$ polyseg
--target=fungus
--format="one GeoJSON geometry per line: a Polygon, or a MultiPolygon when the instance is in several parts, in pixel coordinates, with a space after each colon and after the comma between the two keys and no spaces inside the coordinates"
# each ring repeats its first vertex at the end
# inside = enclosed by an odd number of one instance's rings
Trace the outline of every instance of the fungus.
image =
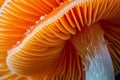
{"type": "Polygon", "coordinates": [[[114,75],[120,72],[120,41],[119,43],[120,37],[120,8],[119,10],[120,4],[120,0],[11,0],[7,1],[1,9],[0,16],[0,79],[11,80],[15,79],[18,80],[30,80],[28,79],[37,80],[104,80],[114,80],[114,75]]]}

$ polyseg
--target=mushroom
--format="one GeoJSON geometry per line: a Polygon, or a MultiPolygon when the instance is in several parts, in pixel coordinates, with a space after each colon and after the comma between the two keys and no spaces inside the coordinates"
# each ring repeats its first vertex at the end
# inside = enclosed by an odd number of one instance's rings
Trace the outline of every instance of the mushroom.
{"type": "Polygon", "coordinates": [[[9,0],[11,1],[6,0],[4,7],[1,8],[0,17],[0,42],[1,40],[0,47],[0,75],[0,79],[11,80],[15,79],[18,80],[30,80],[28,79],[37,80],[104,80],[114,80],[114,75],[118,74],[120,70],[120,44],[119,40],[120,26],[119,20],[120,22],[120,0],[33,0],[9,0]]]}

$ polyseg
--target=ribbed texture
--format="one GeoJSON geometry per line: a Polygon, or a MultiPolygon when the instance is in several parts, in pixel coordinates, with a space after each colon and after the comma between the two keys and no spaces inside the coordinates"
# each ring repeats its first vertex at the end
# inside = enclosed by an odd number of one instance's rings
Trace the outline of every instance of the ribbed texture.
{"type": "Polygon", "coordinates": [[[40,1],[36,0],[32,1],[32,0],[31,1],[27,0],[23,1],[25,0],[16,1],[12,0],[9,2],[5,4],[7,5],[4,5],[4,9],[3,7],[0,13],[0,28],[1,26],[0,35],[0,39],[2,43],[3,44],[0,44],[2,46],[3,46],[7,47],[3,49],[10,49],[12,45],[16,44],[17,41],[22,41],[20,40],[26,36],[25,32],[27,32],[27,29],[31,29],[33,25],[34,25],[37,20],[39,20],[40,17],[48,14],[53,10],[53,8],[57,7],[60,3],[55,1],[49,0],[48,0],[49,4],[48,5],[47,1],[41,0],[40,1]],[[8,45],[9,43],[9,47],[8,45]]]}
{"type": "MultiPolygon", "coordinates": [[[[60,0],[55,0],[57,1],[51,0],[30,0],[32,1],[27,0],[23,0],[17,1],[11,0],[2,10],[0,14],[0,44],[0,57],[4,58],[4,66],[5,64],[5,59],[7,55],[7,51],[11,48],[15,46],[16,50],[10,51],[7,59],[7,63],[10,69],[16,72],[23,74],[30,75],[39,72],[39,74],[45,72],[43,71],[47,72],[52,69],[51,68],[56,62],[59,57],[63,52],[65,47],[66,41],[76,34],[76,33],[85,29],[85,26],[90,26],[90,25],[95,23],[102,19],[105,19],[116,18],[120,17],[120,8],[119,10],[120,4],[120,0],[87,0],[83,2],[79,0],[64,1],[60,0]],[[21,38],[22,40],[24,37],[24,39],[21,43],[21,38]]],[[[118,47],[117,48],[117,54],[116,52],[113,48],[111,49],[110,50],[112,56],[116,71],[119,70],[119,64],[114,62],[118,61],[119,62],[118,58],[116,58],[115,52],[119,57],[120,53],[118,47]]],[[[60,74],[58,70],[57,75],[54,75],[48,78],[53,78],[53,76],[56,76],[60,74]]],[[[45,74],[41,79],[46,77],[45,76],[48,74],[45,74]]],[[[111,37],[106,39],[111,40],[111,37]]],[[[106,34],[108,30],[106,30],[105,36],[106,34]]],[[[118,36],[117,38],[113,37],[118,40],[118,36]]],[[[119,29],[118,27],[115,31],[119,29]]],[[[120,42],[118,41],[116,44],[120,42]]],[[[81,68],[81,64],[79,67],[81,68]]],[[[4,68],[8,69],[7,67],[4,68]]],[[[60,77],[59,75],[57,78],[60,77]]],[[[117,20],[120,21],[120,19],[117,20]]],[[[75,61],[77,61],[76,58],[75,61]]],[[[104,25],[103,28],[104,30],[104,25]]],[[[117,45],[120,46],[119,44],[117,45]]]]}
{"type": "Polygon", "coordinates": [[[82,61],[79,55],[75,53],[77,52],[74,51],[76,51],[72,44],[71,45],[70,41],[67,41],[65,44],[63,49],[61,53],[56,61],[56,62],[49,71],[45,72],[45,70],[43,73],[39,73],[39,71],[37,74],[33,74],[32,77],[33,79],[37,80],[41,79],[41,80],[45,79],[46,80],[84,80],[85,78],[84,68],[81,61],[82,61]]]}
{"type": "MultiPolygon", "coordinates": [[[[37,20],[40,20],[40,17],[48,14],[56,7],[59,6],[62,1],[62,0],[58,1],[60,0],[53,1],[55,0],[45,0],[47,1],[41,0],[11,0],[7,2],[7,0],[6,1],[6,2],[1,9],[0,16],[0,62],[1,60],[0,65],[0,79],[3,80],[14,80],[12,79],[17,80],[22,80],[27,79],[22,77],[17,74],[16,73],[14,77],[13,75],[10,70],[8,68],[6,64],[6,59],[8,50],[15,46],[16,45],[20,44],[19,42],[26,36],[25,31],[26,33],[28,28],[29,29],[33,28],[29,26],[34,26],[32,25],[36,24],[37,20]]],[[[2,3],[2,1],[0,1],[0,6],[2,3]]]]}

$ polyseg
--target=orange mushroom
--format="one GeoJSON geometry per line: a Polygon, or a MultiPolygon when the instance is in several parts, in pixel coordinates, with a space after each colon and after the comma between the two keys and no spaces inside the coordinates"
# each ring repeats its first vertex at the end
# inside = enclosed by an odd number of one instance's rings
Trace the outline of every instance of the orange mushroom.
{"type": "Polygon", "coordinates": [[[15,0],[10,0],[5,3],[4,7],[2,7],[0,14],[0,72],[0,79],[7,80],[36,80],[104,80],[114,80],[114,74],[117,74],[120,70],[120,44],[119,40],[120,26],[119,20],[120,22],[120,0],[15,0]]]}

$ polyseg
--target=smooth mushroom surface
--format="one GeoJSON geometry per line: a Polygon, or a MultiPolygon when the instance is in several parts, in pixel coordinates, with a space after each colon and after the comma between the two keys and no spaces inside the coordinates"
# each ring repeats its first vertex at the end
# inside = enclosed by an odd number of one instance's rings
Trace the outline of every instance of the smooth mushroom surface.
{"type": "Polygon", "coordinates": [[[0,4],[2,4],[0,11],[0,80],[115,80],[115,75],[120,74],[120,0],[5,0],[5,2],[0,4]]]}

